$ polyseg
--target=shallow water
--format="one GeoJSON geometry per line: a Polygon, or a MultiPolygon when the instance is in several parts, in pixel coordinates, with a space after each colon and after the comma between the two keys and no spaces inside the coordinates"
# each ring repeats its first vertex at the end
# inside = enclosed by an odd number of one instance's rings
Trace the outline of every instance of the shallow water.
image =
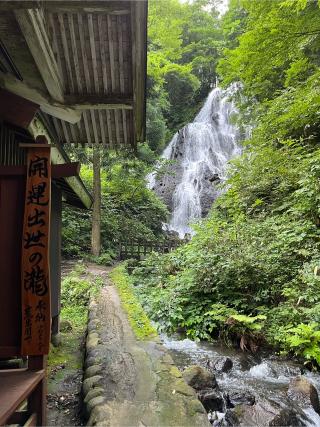
{"type": "MultiPolygon", "coordinates": [[[[320,374],[307,371],[300,365],[293,361],[272,355],[253,355],[219,344],[205,342],[197,343],[188,339],[183,339],[178,335],[170,336],[162,335],[161,338],[165,346],[169,351],[175,363],[178,367],[183,369],[187,366],[196,364],[207,368],[210,360],[214,359],[221,356],[227,356],[231,358],[233,362],[233,367],[229,373],[216,373],[216,377],[220,388],[224,393],[230,390],[248,390],[256,397],[256,401],[262,400],[266,400],[277,403],[284,407],[290,407],[290,401],[287,396],[288,385],[291,379],[303,374],[316,388],[320,396],[320,374]]],[[[310,407],[306,408],[300,407],[306,416],[306,419],[302,421],[305,426],[320,426],[320,416],[310,407]]],[[[216,413],[216,417],[222,417],[221,413],[216,413]]]]}

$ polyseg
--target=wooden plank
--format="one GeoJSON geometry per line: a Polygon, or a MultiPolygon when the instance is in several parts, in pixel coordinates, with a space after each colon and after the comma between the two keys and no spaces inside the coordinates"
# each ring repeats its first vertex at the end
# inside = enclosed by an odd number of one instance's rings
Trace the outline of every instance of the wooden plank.
{"type": "Polygon", "coordinates": [[[116,19],[117,19],[117,24],[118,42],[118,46],[119,66],[119,71],[120,87],[120,91],[121,93],[125,93],[124,79],[124,69],[123,48],[123,43],[122,30],[122,26],[121,17],[118,16],[116,19]]]}
{"type": "Polygon", "coordinates": [[[85,130],[87,139],[87,143],[91,144],[92,142],[90,131],[88,118],[87,116],[87,112],[84,112],[83,114],[83,118],[85,126],[85,130]]]}
{"type": "Polygon", "coordinates": [[[36,113],[40,108],[38,104],[34,103],[16,95],[4,89],[0,89],[0,118],[6,121],[22,128],[27,129],[34,117],[36,113]]]}
{"type": "Polygon", "coordinates": [[[67,17],[68,17],[69,29],[71,41],[72,50],[72,54],[74,65],[78,89],[78,93],[82,93],[83,91],[82,81],[80,72],[80,68],[78,55],[78,51],[75,33],[73,14],[68,14],[67,17]]]}
{"type": "Polygon", "coordinates": [[[99,14],[97,18],[98,20],[98,28],[99,38],[100,48],[100,52],[102,67],[103,82],[104,88],[104,93],[107,94],[109,90],[109,83],[107,73],[107,55],[106,51],[105,34],[105,30],[103,27],[103,17],[99,14]]]}
{"type": "Polygon", "coordinates": [[[114,117],[116,133],[116,140],[117,144],[121,145],[120,144],[121,142],[120,140],[120,136],[119,121],[118,110],[114,110],[114,117]]]}
{"type": "MultiPolygon", "coordinates": [[[[118,41],[119,47],[118,51],[119,57],[120,85],[120,92],[123,93],[125,92],[124,75],[124,69],[123,48],[122,26],[122,19],[119,15],[116,19],[117,19],[117,23],[118,41]]],[[[122,116],[122,123],[124,138],[124,143],[127,144],[128,142],[126,115],[124,109],[122,109],[121,113],[120,111],[120,116],[122,116]]]]}
{"type": "Polygon", "coordinates": [[[105,123],[104,123],[102,111],[98,111],[99,123],[100,126],[101,140],[102,143],[105,144],[107,143],[105,132],[105,123]]]}
{"type": "MultiPolygon", "coordinates": [[[[102,95],[96,94],[98,95],[65,95],[65,106],[70,108],[79,110],[94,109],[127,109],[132,110],[133,106],[133,98],[131,94],[110,94],[102,95]]],[[[97,91],[100,89],[96,87],[97,91]]]]}
{"type": "Polygon", "coordinates": [[[100,142],[99,139],[97,128],[97,126],[95,114],[94,110],[91,109],[90,111],[92,127],[93,129],[94,139],[94,141],[97,145],[100,142]]]}
{"type": "Polygon", "coordinates": [[[115,75],[115,68],[114,51],[114,47],[112,33],[112,21],[110,16],[107,16],[107,27],[108,35],[109,55],[109,60],[111,72],[111,86],[112,92],[115,92],[116,88],[115,75]]]}
{"type": "Polygon", "coordinates": [[[63,139],[63,131],[61,125],[61,123],[57,118],[53,117],[52,118],[53,124],[59,141],[60,143],[63,139]]]}
{"type": "Polygon", "coordinates": [[[64,57],[66,65],[68,76],[68,77],[70,92],[74,93],[74,81],[72,69],[71,64],[69,48],[67,39],[66,35],[66,31],[64,21],[64,15],[60,13],[57,16],[60,27],[60,31],[62,42],[63,49],[64,53],[64,57]]]}
{"type": "Polygon", "coordinates": [[[131,29],[132,51],[133,83],[133,91],[135,95],[134,116],[134,146],[138,142],[144,141],[145,137],[146,98],[145,94],[146,88],[146,78],[145,80],[147,65],[147,2],[144,1],[131,2],[131,29]]]}
{"type": "Polygon", "coordinates": [[[82,111],[93,109],[96,110],[132,110],[133,106],[132,105],[124,104],[106,104],[108,103],[94,104],[85,103],[81,104],[72,104],[70,107],[75,110],[82,111]]]}
{"type": "Polygon", "coordinates": [[[62,125],[63,133],[68,144],[69,143],[70,145],[70,140],[68,130],[66,126],[66,122],[62,120],[61,123],[62,125]]]}
{"type": "Polygon", "coordinates": [[[111,113],[112,112],[108,110],[106,111],[107,121],[107,125],[108,137],[111,148],[112,147],[114,143],[113,141],[112,128],[111,113]]]}
{"type": "Polygon", "coordinates": [[[97,60],[96,53],[95,40],[95,36],[93,27],[93,23],[92,14],[88,14],[87,17],[88,21],[89,37],[91,53],[94,82],[95,92],[99,94],[99,80],[97,68],[97,60]]]}
{"type": "Polygon", "coordinates": [[[80,39],[80,43],[82,59],[83,68],[84,68],[85,81],[86,85],[87,93],[91,93],[91,85],[90,74],[88,66],[88,62],[87,57],[84,33],[83,21],[82,16],[81,14],[77,14],[78,26],[79,33],[80,39]]]}
{"type": "Polygon", "coordinates": [[[50,148],[43,147],[33,148],[28,149],[27,164],[26,195],[24,217],[21,264],[21,295],[22,307],[21,311],[22,321],[21,354],[31,356],[48,354],[49,350],[51,321],[50,302],[49,246],[50,209],[51,193],[51,163],[50,148]]]}
{"type": "Polygon", "coordinates": [[[127,128],[126,111],[124,110],[121,111],[122,117],[122,123],[123,127],[124,139],[125,144],[128,144],[128,139],[127,128]]]}
{"type": "Polygon", "coordinates": [[[47,34],[42,17],[39,10],[16,10],[15,15],[21,30],[30,50],[44,82],[49,92],[53,99],[59,102],[63,102],[64,98],[63,85],[61,84],[62,78],[47,34]]]}
{"type": "Polygon", "coordinates": [[[8,418],[29,395],[42,380],[45,375],[45,371],[41,370],[35,372],[19,370],[15,372],[0,372],[0,393],[1,397],[0,402],[0,425],[5,425],[8,418]]]}
{"type": "Polygon", "coordinates": [[[66,1],[64,0],[46,0],[44,6],[37,0],[20,0],[10,1],[7,0],[0,3],[0,9],[5,11],[12,10],[39,9],[41,6],[51,12],[59,12],[63,13],[72,12],[97,13],[102,13],[114,15],[125,15],[130,13],[130,8],[127,1],[116,1],[90,0],[90,2],[82,0],[81,1],[73,0],[66,1]]]}
{"type": "MultiPolygon", "coordinates": [[[[53,49],[55,56],[57,59],[57,63],[59,71],[61,76],[63,75],[63,70],[61,58],[59,52],[56,29],[54,18],[54,17],[50,12],[48,15],[47,13],[49,25],[49,30],[51,30],[51,37],[53,49]]],[[[65,83],[66,82],[62,81],[63,88],[65,88],[65,83]]]]}
{"type": "Polygon", "coordinates": [[[72,138],[72,142],[77,146],[79,138],[77,136],[77,132],[76,134],[77,128],[77,127],[73,125],[69,125],[71,124],[68,125],[71,133],[72,138]]]}

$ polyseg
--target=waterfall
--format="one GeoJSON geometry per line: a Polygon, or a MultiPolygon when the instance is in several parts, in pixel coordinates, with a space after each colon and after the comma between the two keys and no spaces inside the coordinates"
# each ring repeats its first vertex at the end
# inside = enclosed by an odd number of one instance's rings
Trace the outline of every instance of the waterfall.
{"type": "Polygon", "coordinates": [[[231,116],[237,112],[234,104],[230,100],[230,96],[237,88],[233,86],[226,90],[216,87],[210,93],[201,110],[195,118],[193,122],[188,124],[176,133],[162,155],[163,158],[172,161],[171,171],[163,179],[158,179],[154,173],[149,176],[149,188],[153,188],[156,192],[171,208],[172,215],[167,228],[178,232],[181,238],[187,233],[192,233],[190,223],[204,216],[208,211],[213,201],[217,198],[221,191],[216,184],[225,180],[227,162],[241,152],[239,145],[239,130],[231,121],[231,116]]]}

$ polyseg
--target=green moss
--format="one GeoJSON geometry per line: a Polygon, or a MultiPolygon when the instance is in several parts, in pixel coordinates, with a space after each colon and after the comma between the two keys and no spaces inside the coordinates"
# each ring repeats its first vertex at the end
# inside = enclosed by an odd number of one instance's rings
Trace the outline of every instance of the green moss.
{"type": "MultiPolygon", "coordinates": [[[[85,330],[84,328],[76,331],[72,331],[65,333],[61,333],[61,344],[57,347],[51,346],[50,351],[48,358],[48,366],[50,370],[55,367],[62,365],[64,365],[70,369],[80,369],[82,366],[82,353],[81,348],[82,338],[85,330]]],[[[64,375],[62,371],[61,375],[64,375]]]]}
{"type": "Polygon", "coordinates": [[[71,324],[72,328],[69,332],[61,333],[61,344],[57,347],[51,346],[48,361],[48,366],[50,371],[55,371],[54,380],[55,382],[59,376],[65,377],[70,369],[82,369],[83,356],[82,351],[82,345],[86,329],[88,313],[88,304],[91,296],[96,294],[103,284],[99,279],[84,276],[86,272],[84,264],[78,262],[74,267],[73,271],[62,281],[62,291],[61,300],[62,304],[61,313],[61,319],[68,320],[71,324]],[[60,365],[66,365],[65,369],[59,370],[60,365]],[[58,367],[58,371],[54,370],[58,367]]]}
{"type": "Polygon", "coordinates": [[[133,287],[123,265],[119,265],[110,273],[110,277],[117,288],[120,295],[121,303],[127,314],[131,326],[137,338],[143,340],[153,338],[157,336],[156,330],[152,327],[151,323],[134,293],[133,287]]]}

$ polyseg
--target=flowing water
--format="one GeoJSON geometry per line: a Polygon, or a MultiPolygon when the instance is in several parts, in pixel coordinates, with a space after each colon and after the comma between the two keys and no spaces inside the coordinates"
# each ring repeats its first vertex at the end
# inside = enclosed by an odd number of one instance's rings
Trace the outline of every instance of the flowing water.
{"type": "MultiPolygon", "coordinates": [[[[178,175],[174,190],[172,194],[172,214],[167,229],[177,231],[182,238],[186,233],[192,233],[190,223],[203,216],[205,203],[207,212],[214,199],[219,195],[220,191],[215,185],[225,179],[227,162],[241,152],[238,142],[240,137],[238,128],[230,120],[236,111],[234,104],[230,101],[230,97],[237,88],[233,86],[227,90],[223,90],[217,87],[212,90],[201,110],[194,120],[176,133],[162,155],[163,158],[177,163],[178,175]]],[[[154,188],[156,181],[155,174],[150,174],[149,179],[149,188],[154,188]]]]}
{"type": "MultiPolygon", "coordinates": [[[[302,374],[315,386],[320,394],[320,374],[311,373],[293,361],[281,359],[275,356],[265,355],[253,355],[246,353],[218,344],[213,344],[205,342],[200,343],[196,343],[188,339],[182,339],[178,335],[169,337],[165,335],[162,335],[163,344],[167,347],[173,358],[176,365],[182,369],[190,365],[199,365],[207,368],[210,362],[218,357],[225,356],[230,357],[233,362],[233,366],[230,372],[226,373],[217,373],[216,376],[219,388],[226,394],[230,391],[249,392],[255,396],[257,402],[261,401],[276,402],[282,407],[290,409],[292,404],[287,396],[288,387],[290,380],[302,374]]],[[[320,416],[310,407],[298,406],[303,416],[300,425],[309,426],[320,426],[320,416]]],[[[216,414],[217,418],[221,418],[225,414],[216,414]]]]}

